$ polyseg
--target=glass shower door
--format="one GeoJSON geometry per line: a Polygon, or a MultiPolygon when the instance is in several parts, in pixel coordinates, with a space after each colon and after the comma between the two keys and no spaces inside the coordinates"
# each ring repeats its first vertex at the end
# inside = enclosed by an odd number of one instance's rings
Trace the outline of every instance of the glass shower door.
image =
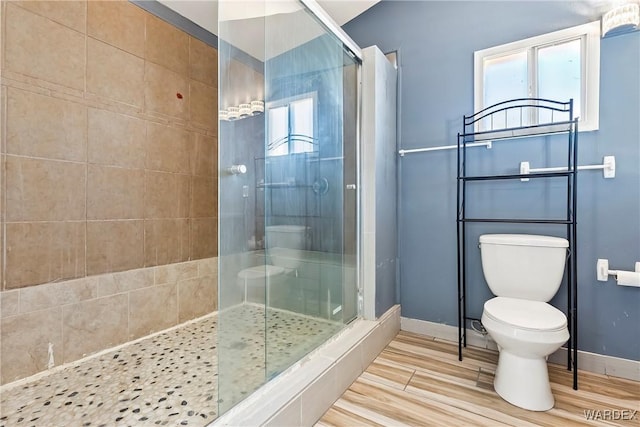
{"type": "Polygon", "coordinates": [[[219,196],[219,218],[218,319],[217,330],[218,372],[218,411],[221,415],[265,382],[265,282],[266,262],[260,240],[262,233],[257,231],[263,205],[258,203],[256,183],[262,178],[263,170],[255,159],[264,156],[265,115],[259,111],[264,97],[264,3],[252,1],[250,9],[242,9],[248,2],[218,1],[218,51],[219,101],[220,117],[218,130],[219,196]],[[259,35],[252,39],[246,34],[259,35]]]}
{"type": "Polygon", "coordinates": [[[359,65],[338,40],[297,0],[252,2],[252,7],[243,9],[237,6],[245,2],[223,1],[219,2],[219,103],[221,111],[219,126],[219,315],[217,328],[219,412],[223,413],[271,378],[284,370],[339,331],[357,316],[357,286],[356,263],[357,241],[357,122],[359,65]]]}
{"type": "Polygon", "coordinates": [[[265,25],[265,108],[266,130],[264,180],[265,253],[268,264],[283,270],[280,276],[271,278],[267,287],[265,334],[266,342],[266,374],[268,378],[279,373],[332,336],[356,316],[356,201],[357,79],[358,65],[335,36],[329,33],[321,23],[299,3],[291,1],[288,12],[274,9],[282,5],[267,2],[265,25]]]}

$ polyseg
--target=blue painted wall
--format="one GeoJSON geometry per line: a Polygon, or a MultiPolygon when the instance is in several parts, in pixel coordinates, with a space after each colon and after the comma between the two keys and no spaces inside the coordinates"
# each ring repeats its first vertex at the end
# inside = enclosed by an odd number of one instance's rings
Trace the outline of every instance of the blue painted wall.
{"type": "MultiPolygon", "coordinates": [[[[378,45],[384,52],[399,50],[401,82],[400,95],[400,146],[405,149],[455,144],[463,115],[473,113],[473,51],[597,20],[603,13],[584,2],[445,2],[383,1],[343,27],[360,46],[378,45]]],[[[613,268],[631,269],[640,256],[640,31],[601,40],[600,130],[580,134],[579,164],[597,164],[606,155],[616,155],[617,169],[615,180],[603,180],[601,172],[584,171],[578,177],[578,246],[579,346],[581,350],[640,361],[640,289],[616,286],[613,279],[606,283],[595,281],[596,258],[608,258],[613,268]]],[[[411,154],[401,160],[399,208],[400,293],[403,316],[456,326],[455,151],[411,154]]],[[[500,216],[553,216],[561,213],[564,194],[561,183],[551,180],[544,182],[506,182],[483,184],[470,188],[472,213],[500,216]]],[[[564,141],[555,136],[544,138],[496,142],[492,150],[474,148],[472,170],[494,173],[516,173],[520,161],[530,161],[533,167],[562,165],[560,154],[564,141]]],[[[470,290],[468,295],[470,315],[480,317],[484,300],[492,297],[483,278],[476,242],[479,234],[490,232],[518,232],[563,235],[564,228],[543,227],[473,225],[470,230],[470,290]]],[[[563,309],[567,304],[564,284],[552,303],[563,309]]]]}

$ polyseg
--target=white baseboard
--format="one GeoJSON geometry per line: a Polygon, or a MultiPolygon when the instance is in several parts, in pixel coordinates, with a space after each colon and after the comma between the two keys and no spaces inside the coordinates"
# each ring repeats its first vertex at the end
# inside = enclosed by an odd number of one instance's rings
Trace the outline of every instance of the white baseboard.
{"type": "MultiPolygon", "coordinates": [[[[458,342],[458,330],[457,326],[443,324],[421,320],[401,317],[401,330],[405,331],[429,336],[454,342],[458,342]]],[[[497,346],[490,336],[481,334],[471,329],[467,329],[467,344],[475,347],[491,349],[497,351],[497,346]]]]}
{"type": "MultiPolygon", "coordinates": [[[[600,374],[622,378],[640,382],[640,361],[638,361],[593,353],[578,350],[578,370],[583,370],[600,374]]],[[[563,347],[548,357],[548,360],[553,363],[564,365],[567,363],[567,348],[563,347]]]]}
{"type": "MultiPolygon", "coordinates": [[[[627,379],[640,382],[640,361],[615,357],[582,351],[578,351],[578,369],[595,373],[627,379]]],[[[458,342],[458,327],[454,326],[416,319],[401,317],[401,330],[455,342],[458,342]]],[[[476,347],[498,350],[496,344],[489,336],[485,336],[471,329],[467,329],[467,344],[476,347]]],[[[559,364],[567,364],[567,349],[563,347],[548,357],[548,361],[559,364]]]]}

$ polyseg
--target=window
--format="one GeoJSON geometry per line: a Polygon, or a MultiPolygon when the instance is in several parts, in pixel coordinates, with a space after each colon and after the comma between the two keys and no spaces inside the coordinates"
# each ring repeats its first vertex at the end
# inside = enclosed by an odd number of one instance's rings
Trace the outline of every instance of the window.
{"type": "MultiPolygon", "coordinates": [[[[599,123],[599,67],[600,23],[596,21],[591,23],[475,52],[474,59],[474,102],[475,112],[500,102],[516,98],[532,97],[563,101],[574,100],[574,118],[579,116],[579,131],[597,130],[599,123]]],[[[506,116],[501,119],[503,123],[493,123],[493,129],[551,123],[551,114],[540,113],[537,117],[533,107],[524,117],[506,116]]],[[[488,123],[478,122],[478,131],[486,130],[490,128],[488,123]]]]}
{"type": "Polygon", "coordinates": [[[316,139],[314,135],[315,125],[315,98],[312,94],[273,103],[268,106],[268,143],[267,156],[276,156],[317,151],[316,139]]]}

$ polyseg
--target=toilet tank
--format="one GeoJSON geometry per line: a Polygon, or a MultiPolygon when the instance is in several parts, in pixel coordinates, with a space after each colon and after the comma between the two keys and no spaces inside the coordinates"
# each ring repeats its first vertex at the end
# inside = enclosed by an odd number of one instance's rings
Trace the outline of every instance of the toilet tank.
{"type": "Polygon", "coordinates": [[[274,247],[293,249],[304,250],[306,247],[306,240],[308,227],[300,225],[275,225],[271,226],[267,226],[265,232],[266,230],[267,247],[270,248],[276,248],[274,247]]]}
{"type": "Polygon", "coordinates": [[[486,234],[479,237],[483,272],[486,282],[494,295],[499,296],[547,302],[555,295],[560,286],[563,275],[567,253],[568,241],[562,238],[548,236],[517,234],[486,234]]]}

